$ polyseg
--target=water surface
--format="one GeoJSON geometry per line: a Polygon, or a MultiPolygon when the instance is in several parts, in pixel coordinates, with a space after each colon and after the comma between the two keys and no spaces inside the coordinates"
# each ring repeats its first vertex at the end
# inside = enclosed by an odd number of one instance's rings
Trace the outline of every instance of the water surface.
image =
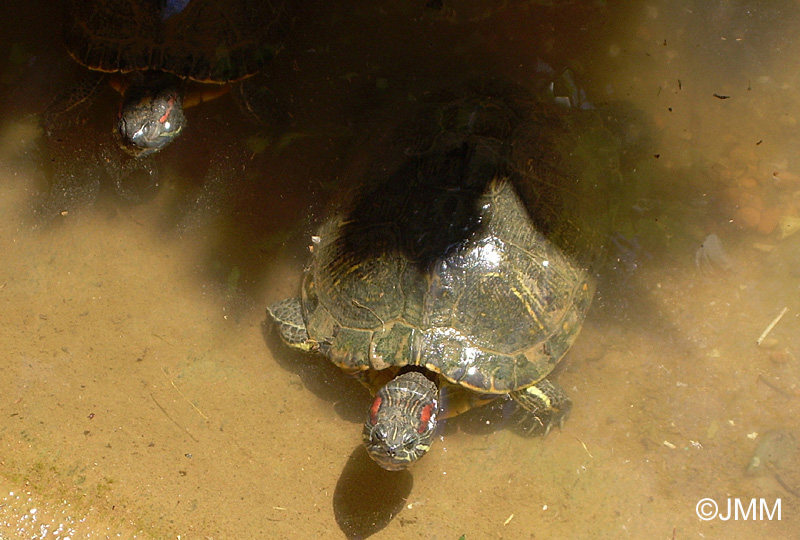
{"type": "Polygon", "coordinates": [[[74,132],[78,138],[58,153],[38,122],[53,96],[86,75],[59,46],[59,11],[45,2],[15,2],[16,24],[5,23],[2,36],[2,120],[0,124],[0,290],[3,362],[0,366],[0,537],[80,538],[338,538],[351,537],[444,539],[523,538],[792,538],[800,528],[800,464],[788,448],[766,467],[747,470],[755,450],[776,429],[797,433],[800,408],[800,244],[795,229],[800,202],[798,149],[800,22],[793,2],[664,1],[612,3],[444,2],[443,8],[396,7],[393,2],[352,2],[347,9],[308,5],[288,45],[261,80],[280,98],[280,130],[252,125],[227,97],[189,111],[188,132],[157,158],[158,182],[129,193],[80,160],[109,138],[117,98],[109,88],[74,132]],[[544,439],[526,439],[494,426],[491,412],[476,411],[447,423],[432,451],[408,473],[388,474],[371,464],[360,446],[361,423],[369,393],[323,360],[283,349],[265,323],[265,306],[298,292],[311,238],[338,186],[353,140],[374,126],[378,112],[471,72],[532,86],[547,65],[558,75],[568,68],[590,103],[623,102],[640,114],[619,116],[637,153],[627,165],[637,172],[620,202],[612,252],[585,328],[556,376],[575,402],[569,421],[544,439]],[[694,506],[705,497],[717,500],[724,515],[728,499],[782,501],[781,520],[700,521],[694,506]],[[43,199],[60,167],[75,167],[66,197],[43,199]]]}

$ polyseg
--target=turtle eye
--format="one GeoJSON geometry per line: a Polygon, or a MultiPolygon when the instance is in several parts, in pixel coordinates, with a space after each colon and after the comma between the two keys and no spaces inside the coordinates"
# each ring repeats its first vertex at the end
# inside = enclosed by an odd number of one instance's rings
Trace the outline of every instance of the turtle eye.
{"type": "Polygon", "coordinates": [[[149,121],[145,123],[142,129],[142,132],[144,136],[144,139],[148,141],[156,139],[161,129],[159,122],[149,121]]]}
{"type": "Polygon", "coordinates": [[[380,444],[384,444],[387,438],[387,434],[384,430],[380,428],[376,428],[372,433],[371,437],[372,443],[376,445],[380,444]]]}
{"type": "Polygon", "coordinates": [[[143,148],[148,146],[147,142],[153,140],[157,134],[159,128],[157,122],[150,121],[146,121],[135,131],[131,135],[127,133],[128,125],[126,121],[125,126],[125,131],[122,132],[123,137],[127,137],[130,143],[143,148]]]}
{"type": "Polygon", "coordinates": [[[403,439],[403,445],[407,450],[411,450],[416,446],[418,441],[418,437],[410,434],[406,434],[403,439]]]}

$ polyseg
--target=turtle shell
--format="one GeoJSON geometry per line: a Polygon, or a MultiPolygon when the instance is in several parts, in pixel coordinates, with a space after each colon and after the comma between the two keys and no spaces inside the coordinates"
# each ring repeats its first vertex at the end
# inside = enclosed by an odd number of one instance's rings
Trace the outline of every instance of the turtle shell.
{"type": "Polygon", "coordinates": [[[329,359],[346,371],[385,370],[390,374],[407,365],[419,366],[440,374],[446,381],[485,393],[503,394],[529,386],[546,377],[575,341],[594,293],[593,269],[603,256],[609,219],[608,192],[619,165],[605,149],[612,139],[592,112],[562,109],[540,102],[522,89],[483,84],[431,99],[408,121],[366,152],[373,158],[346,175],[359,186],[334,216],[323,225],[304,281],[302,301],[307,333],[329,359]]]}
{"type": "Polygon", "coordinates": [[[64,42],[70,54],[76,61],[93,70],[124,73],[147,70],[158,70],[202,82],[226,83],[236,81],[258,72],[279,49],[287,21],[285,1],[236,0],[68,0],[66,4],[67,13],[64,31],[64,42]]]}

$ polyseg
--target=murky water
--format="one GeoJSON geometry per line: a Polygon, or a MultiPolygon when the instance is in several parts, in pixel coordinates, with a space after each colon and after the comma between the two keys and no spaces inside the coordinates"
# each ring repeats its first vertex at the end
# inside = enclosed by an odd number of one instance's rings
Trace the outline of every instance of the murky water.
{"type": "Polygon", "coordinates": [[[309,1],[287,47],[264,77],[285,107],[273,112],[283,124],[280,130],[251,125],[227,96],[189,111],[188,132],[152,162],[154,185],[124,185],[113,179],[125,159],[96,152],[109,133],[118,97],[106,91],[60,151],[43,133],[38,119],[53,97],[85,74],[59,46],[59,11],[48,3],[15,2],[2,34],[2,123],[0,127],[0,289],[3,362],[0,373],[0,538],[435,538],[800,538],[800,340],[800,233],[800,163],[796,157],[800,111],[800,16],[792,1],[653,1],[538,6],[533,2],[445,2],[441,10],[364,1],[335,9],[309,1]],[[528,85],[540,79],[542,64],[569,70],[589,102],[622,101],[641,113],[619,117],[635,150],[626,164],[636,180],[620,198],[613,250],[587,323],[556,377],[575,402],[567,424],[544,439],[523,438],[493,426],[491,411],[474,411],[448,422],[429,455],[404,474],[378,470],[360,446],[361,421],[369,402],[368,392],[322,359],[287,351],[265,323],[265,306],[298,291],[310,239],[336,191],[354,139],[375,127],[382,110],[472,72],[528,85]],[[695,504],[712,497],[726,516],[728,501],[781,503],[781,519],[699,520],[695,504]],[[64,196],[44,198],[54,177],[70,173],[64,196]],[[110,158],[106,168],[92,155],[110,158]]]}

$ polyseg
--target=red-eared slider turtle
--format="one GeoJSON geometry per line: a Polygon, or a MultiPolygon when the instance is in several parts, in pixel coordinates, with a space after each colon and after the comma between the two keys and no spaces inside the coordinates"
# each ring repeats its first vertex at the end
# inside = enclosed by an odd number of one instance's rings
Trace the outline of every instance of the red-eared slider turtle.
{"type": "Polygon", "coordinates": [[[547,378],[577,337],[594,292],[592,268],[603,253],[609,218],[607,192],[618,166],[612,140],[591,111],[566,110],[541,102],[517,87],[475,83],[462,92],[432,97],[410,121],[378,142],[379,150],[368,150],[370,166],[359,160],[347,177],[361,182],[344,207],[323,225],[313,246],[313,259],[305,274],[302,296],[270,305],[268,315],[276,321],[281,338],[291,346],[319,352],[347,372],[356,375],[375,395],[362,431],[369,455],[385,470],[405,469],[429,450],[437,420],[503,396],[515,402],[514,420],[525,432],[546,431],[562,422],[570,409],[570,399],[547,378]]]}
{"type": "MultiPolygon", "coordinates": [[[[67,0],[64,41],[69,54],[79,63],[92,70],[120,75],[112,79],[124,95],[115,131],[123,148],[134,155],[144,155],[161,149],[179,135],[186,122],[183,110],[188,80],[209,84],[204,91],[192,93],[191,101],[203,101],[225,92],[225,84],[241,80],[259,71],[277,52],[287,23],[286,0],[67,0]]],[[[70,96],[73,102],[87,100],[98,84],[84,84],[70,96]]]]}

